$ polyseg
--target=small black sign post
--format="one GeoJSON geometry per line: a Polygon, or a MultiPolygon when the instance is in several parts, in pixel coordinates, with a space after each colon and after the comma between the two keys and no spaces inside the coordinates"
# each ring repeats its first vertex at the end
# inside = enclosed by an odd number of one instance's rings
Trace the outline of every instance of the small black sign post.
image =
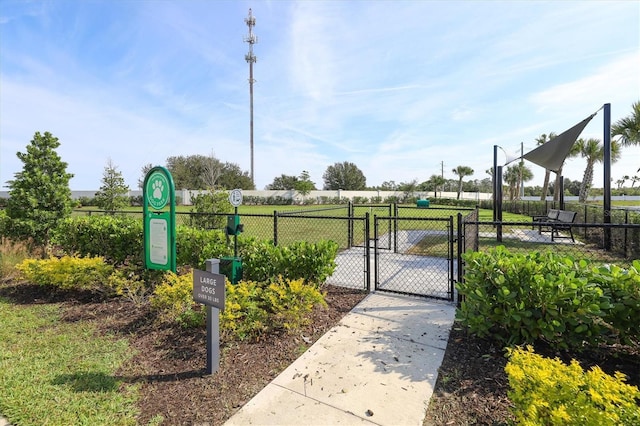
{"type": "Polygon", "coordinates": [[[219,311],[224,310],[225,298],[225,276],[219,273],[220,259],[210,259],[206,260],[206,271],[193,270],[193,297],[195,301],[206,305],[207,345],[207,351],[206,374],[213,374],[218,370],[220,361],[220,351],[219,344],[220,340],[219,325],[219,311]]]}

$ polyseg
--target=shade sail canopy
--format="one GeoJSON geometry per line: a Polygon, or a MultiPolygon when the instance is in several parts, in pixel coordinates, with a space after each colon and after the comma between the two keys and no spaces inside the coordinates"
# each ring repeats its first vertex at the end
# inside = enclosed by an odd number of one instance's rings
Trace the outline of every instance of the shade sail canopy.
{"type": "Polygon", "coordinates": [[[596,114],[595,113],[554,138],[524,155],[524,158],[540,166],[557,173],[578,137],[586,126],[596,114]]]}

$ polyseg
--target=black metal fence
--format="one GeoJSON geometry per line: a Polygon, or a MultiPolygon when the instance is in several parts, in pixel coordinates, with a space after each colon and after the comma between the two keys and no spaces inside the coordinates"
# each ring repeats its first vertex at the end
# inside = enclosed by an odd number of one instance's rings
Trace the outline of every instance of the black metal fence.
{"type": "Polygon", "coordinates": [[[640,259],[640,224],[573,223],[559,227],[556,222],[483,222],[465,218],[462,223],[463,237],[463,251],[471,250],[480,251],[501,245],[513,252],[525,252],[551,250],[558,254],[570,256],[576,259],[584,259],[600,263],[615,263],[621,266],[629,266],[634,259],[640,259]],[[611,248],[606,249],[605,233],[610,233],[612,243],[611,248]]]}
{"type": "MultiPolygon", "coordinates": [[[[451,263],[447,268],[455,268],[455,280],[464,280],[463,253],[470,250],[481,251],[501,245],[514,252],[528,252],[549,250],[578,259],[586,259],[594,262],[611,263],[627,266],[635,259],[640,259],[640,213],[629,210],[614,210],[610,211],[611,223],[602,223],[603,213],[602,207],[565,202],[564,209],[577,212],[575,220],[567,226],[558,227],[554,222],[534,222],[529,216],[545,215],[549,208],[560,207],[550,202],[504,202],[504,211],[528,216],[521,221],[482,221],[478,209],[433,205],[428,208],[390,204],[365,205],[347,204],[329,208],[303,209],[296,211],[275,211],[271,214],[241,214],[241,222],[244,226],[243,236],[271,240],[277,245],[287,245],[296,241],[316,242],[322,240],[334,240],[339,246],[338,268],[330,284],[370,289],[373,272],[371,268],[372,256],[382,249],[398,255],[399,238],[403,233],[419,236],[413,248],[407,249],[412,254],[439,257],[451,263]],[[447,219],[453,217],[452,232],[437,233],[431,228],[436,222],[427,220],[437,218],[447,219]],[[439,239],[450,239],[444,252],[444,242],[439,239]],[[374,220],[378,228],[375,237],[373,233],[374,220]],[[455,255],[449,254],[450,248],[455,255]]],[[[176,212],[176,224],[224,230],[228,213],[215,214],[176,212]]],[[[103,215],[109,212],[82,209],[74,211],[74,215],[103,215]]],[[[142,218],[142,212],[119,212],[116,214],[142,218]]]]}

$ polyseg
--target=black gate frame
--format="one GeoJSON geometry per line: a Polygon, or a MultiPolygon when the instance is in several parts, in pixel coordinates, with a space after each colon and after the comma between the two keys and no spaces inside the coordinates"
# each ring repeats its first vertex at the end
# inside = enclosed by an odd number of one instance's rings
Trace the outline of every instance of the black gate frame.
{"type": "MultiPolygon", "coordinates": [[[[390,216],[380,217],[375,214],[373,219],[374,227],[373,233],[374,247],[374,290],[378,291],[415,296],[425,297],[450,301],[454,301],[455,295],[455,285],[456,281],[454,265],[454,245],[457,240],[454,233],[454,224],[453,215],[446,218],[427,218],[390,216]],[[379,274],[380,262],[379,255],[381,250],[389,250],[393,249],[393,253],[398,253],[398,243],[397,239],[398,231],[398,221],[407,221],[436,222],[446,222],[448,231],[447,236],[447,265],[448,297],[443,297],[429,294],[397,290],[391,290],[378,288],[380,283],[379,274]],[[379,245],[379,221],[387,221],[394,224],[392,231],[389,235],[389,245],[393,239],[393,246],[381,248],[379,245]]],[[[460,231],[458,228],[458,236],[460,231]]]]}

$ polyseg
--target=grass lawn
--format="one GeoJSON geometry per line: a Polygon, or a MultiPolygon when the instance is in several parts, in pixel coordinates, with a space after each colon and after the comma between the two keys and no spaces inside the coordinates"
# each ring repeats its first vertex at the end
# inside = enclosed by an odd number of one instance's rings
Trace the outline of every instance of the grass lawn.
{"type": "Polygon", "coordinates": [[[47,425],[134,425],[137,412],[138,385],[125,384],[113,375],[125,360],[132,356],[126,340],[96,335],[94,326],[85,322],[64,322],[59,315],[60,305],[53,304],[16,305],[0,299],[0,390],[0,411],[18,425],[42,425],[45,418],[47,425]]]}

